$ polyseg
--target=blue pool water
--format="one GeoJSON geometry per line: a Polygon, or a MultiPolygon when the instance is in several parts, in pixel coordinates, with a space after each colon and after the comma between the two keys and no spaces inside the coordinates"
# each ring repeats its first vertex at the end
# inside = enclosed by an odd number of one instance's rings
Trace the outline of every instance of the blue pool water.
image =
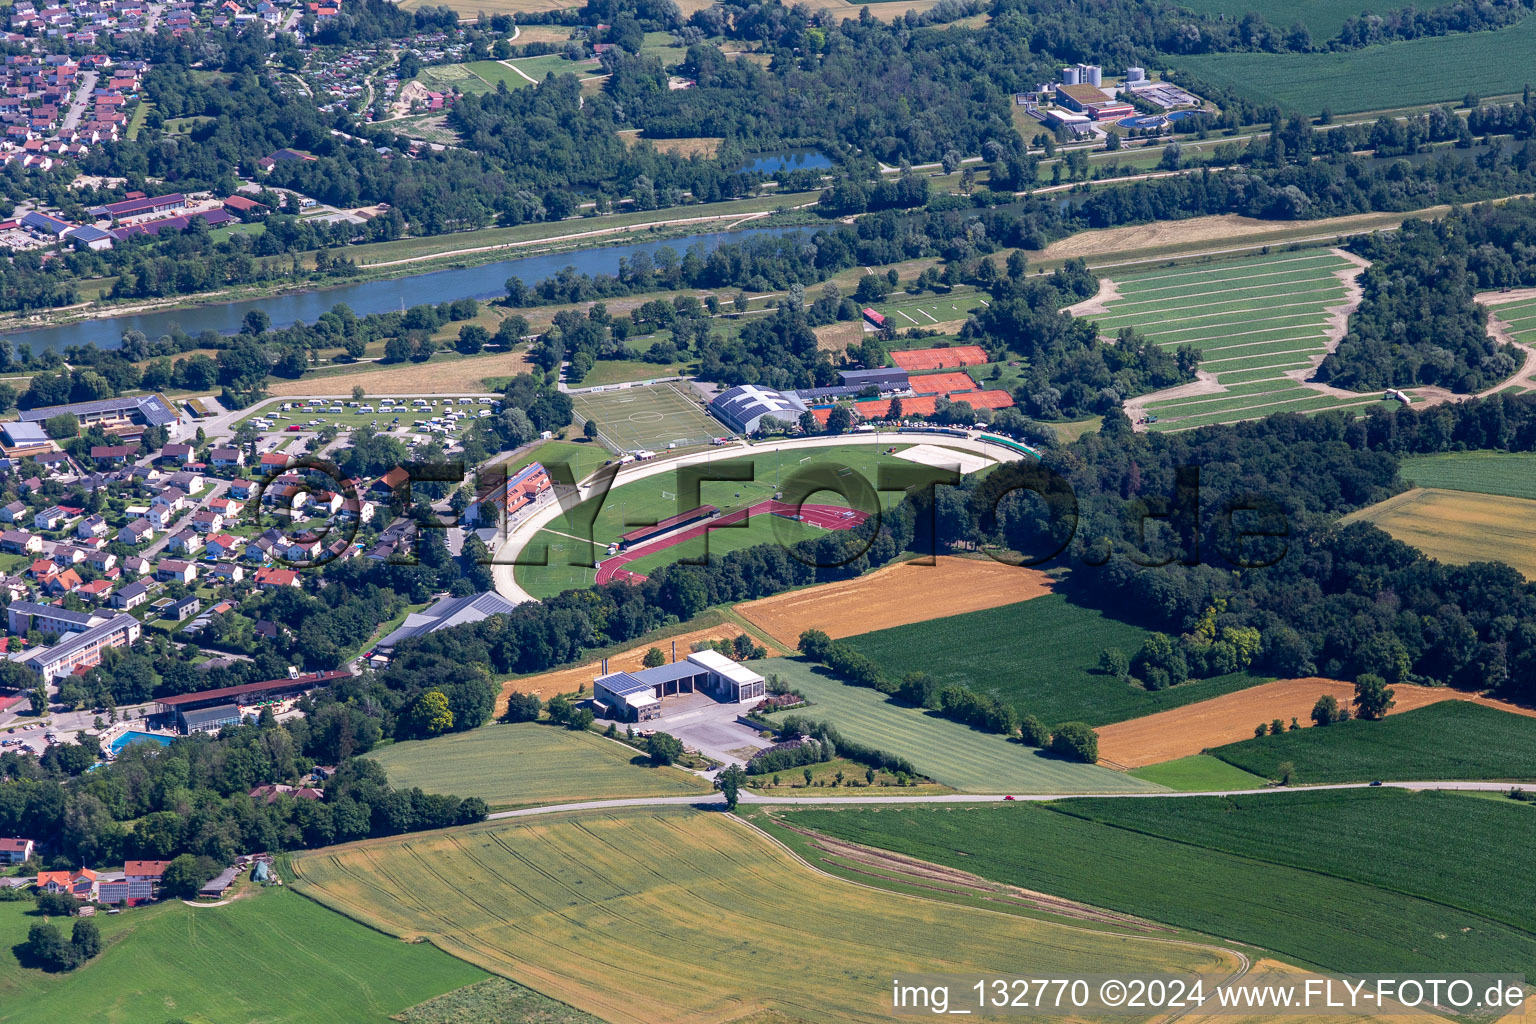
{"type": "Polygon", "coordinates": [[[120,753],[124,748],[133,743],[143,741],[152,742],[162,746],[169,745],[171,741],[171,737],[136,731],[129,731],[115,738],[109,745],[109,749],[114,756],[120,753]]]}

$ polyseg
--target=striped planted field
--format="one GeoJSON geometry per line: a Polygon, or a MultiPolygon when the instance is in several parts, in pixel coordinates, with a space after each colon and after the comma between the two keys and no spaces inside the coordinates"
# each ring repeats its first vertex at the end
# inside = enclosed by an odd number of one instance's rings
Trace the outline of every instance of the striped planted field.
{"type": "Polygon", "coordinates": [[[891,978],[912,971],[953,974],[1016,971],[1020,962],[1042,972],[1230,971],[1237,958],[1222,949],[1117,932],[1089,930],[899,895],[817,873],[758,830],[721,813],[681,810],[554,816],[332,848],[295,859],[295,887],[327,905],[395,936],[428,940],[454,955],[616,1024],[712,1024],[746,1018],[827,1022],[888,1021],[891,978]]]}
{"type": "Polygon", "coordinates": [[[1050,757],[996,733],[985,733],[927,711],[893,702],[872,689],[846,685],[811,663],[799,658],[779,658],[749,663],[757,672],[775,676],[810,699],[812,706],[790,713],[833,724],[845,737],[909,759],[920,773],[961,791],[988,793],[1041,793],[1128,792],[1157,790],[1157,786],[1099,766],[1075,763],[1050,757]]]}
{"type": "Polygon", "coordinates": [[[386,770],[395,788],[419,787],[428,792],[452,792],[464,797],[476,796],[495,807],[596,799],[686,795],[713,791],[709,781],[673,767],[651,767],[646,757],[616,742],[585,731],[574,731],[542,723],[495,724],[419,742],[395,743],[371,754],[386,770]]]}
{"type": "Polygon", "coordinates": [[[1498,560],[1512,566],[1528,578],[1536,578],[1536,501],[1508,496],[1426,488],[1415,488],[1345,517],[1345,521],[1361,520],[1373,523],[1394,537],[1441,561],[1457,564],[1498,560]]]}
{"type": "MultiPolygon", "coordinates": [[[[1497,339],[1536,349],[1536,289],[1521,289],[1511,293],[1485,293],[1477,297],[1478,302],[1487,307],[1490,315],[1490,329],[1497,339]]],[[[1534,390],[1529,375],[1519,374],[1504,391],[1515,394],[1525,393],[1534,390]]]]}
{"type": "Polygon", "coordinates": [[[1353,282],[1360,266],[1333,250],[1270,254],[1194,267],[1166,267],[1113,280],[1113,293],[1100,301],[1105,312],[1095,318],[1101,333],[1108,335],[1132,326],[1162,347],[1192,346],[1202,352],[1200,382],[1134,400],[1126,407],[1133,419],[1147,418],[1150,430],[1174,430],[1258,418],[1280,411],[1313,412],[1328,409],[1362,407],[1381,401],[1378,394],[1345,394],[1307,386],[1302,380],[1326,353],[1330,340],[1338,337],[1348,311],[1358,299],[1353,282]]]}

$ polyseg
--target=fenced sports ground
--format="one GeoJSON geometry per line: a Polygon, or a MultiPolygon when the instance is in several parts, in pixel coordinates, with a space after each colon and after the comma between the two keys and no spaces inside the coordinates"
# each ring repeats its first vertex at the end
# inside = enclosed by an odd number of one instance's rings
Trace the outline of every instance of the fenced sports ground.
{"type": "Polygon", "coordinates": [[[597,423],[600,441],[615,452],[631,452],[643,449],[662,451],[670,444],[680,448],[709,442],[713,438],[730,432],[726,428],[709,417],[700,404],[685,393],[676,383],[628,387],[619,386],[572,395],[574,410],[583,423],[591,419],[597,423]]]}

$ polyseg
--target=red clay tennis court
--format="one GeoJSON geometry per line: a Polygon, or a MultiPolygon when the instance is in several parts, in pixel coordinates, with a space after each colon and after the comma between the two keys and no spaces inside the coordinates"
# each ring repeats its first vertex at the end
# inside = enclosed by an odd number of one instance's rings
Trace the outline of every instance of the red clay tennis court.
{"type": "Polygon", "coordinates": [[[919,349],[892,352],[891,357],[897,366],[910,372],[985,364],[990,361],[981,346],[967,345],[942,348],[919,349]]]}
{"type": "Polygon", "coordinates": [[[679,532],[656,543],[615,555],[600,562],[596,572],[595,583],[599,585],[613,580],[638,584],[646,578],[623,567],[629,563],[703,535],[710,529],[744,521],[750,516],[769,514],[795,518],[809,525],[830,530],[845,530],[861,524],[869,516],[865,512],[837,505],[807,504],[799,507],[769,498],[750,507],[725,514],[679,532]]]}
{"type": "Polygon", "coordinates": [[[978,386],[968,374],[958,371],[949,371],[915,376],[909,378],[909,385],[915,395],[932,395],[947,394],[958,391],[970,391],[978,386]]]}

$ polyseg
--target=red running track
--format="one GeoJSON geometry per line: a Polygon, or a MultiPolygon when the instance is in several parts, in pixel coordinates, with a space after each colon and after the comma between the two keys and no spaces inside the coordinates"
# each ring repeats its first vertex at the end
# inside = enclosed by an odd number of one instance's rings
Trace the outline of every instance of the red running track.
{"type": "Polygon", "coordinates": [[[775,514],[792,517],[798,514],[801,522],[823,529],[836,530],[849,529],[862,523],[868,518],[868,513],[840,506],[807,503],[799,508],[770,498],[747,508],[734,511],[678,532],[658,542],[612,556],[600,562],[596,574],[596,583],[601,584],[615,580],[637,584],[645,580],[645,576],[623,568],[626,564],[701,536],[711,529],[745,520],[754,515],[775,514]]]}

